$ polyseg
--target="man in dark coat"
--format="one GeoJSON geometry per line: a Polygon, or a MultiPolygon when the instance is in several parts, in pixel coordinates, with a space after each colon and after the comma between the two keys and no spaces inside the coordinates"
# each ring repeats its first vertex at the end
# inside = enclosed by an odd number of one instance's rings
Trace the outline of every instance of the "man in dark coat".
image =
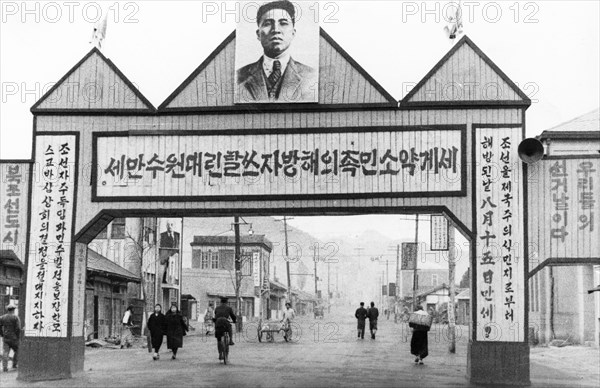
{"type": "Polygon", "coordinates": [[[357,322],[358,338],[364,339],[365,325],[368,314],[367,310],[364,307],[364,302],[360,302],[360,307],[356,310],[355,315],[357,322]]]}
{"type": "Polygon", "coordinates": [[[368,310],[369,328],[370,326],[371,338],[375,340],[377,329],[377,324],[379,313],[378,309],[375,306],[374,302],[371,302],[370,305],[371,306],[368,310]]]}
{"type": "Polygon", "coordinates": [[[150,331],[150,335],[152,347],[155,352],[153,356],[154,361],[159,359],[159,351],[163,341],[163,337],[166,332],[166,320],[165,315],[161,312],[162,307],[160,304],[156,304],[154,313],[149,317],[147,324],[148,330],[150,331]]]}
{"type": "Polygon", "coordinates": [[[173,351],[172,360],[176,359],[177,352],[179,348],[183,347],[183,337],[188,330],[188,327],[182,315],[175,304],[172,304],[171,308],[165,317],[166,325],[167,347],[173,351]]]}
{"type": "MultiPolygon", "coordinates": [[[[429,326],[412,323],[409,323],[409,325],[413,330],[411,341],[411,354],[416,356],[415,363],[422,365],[423,363],[423,359],[428,356],[428,336],[427,332],[431,329],[429,326]]],[[[428,315],[421,306],[417,306],[415,313],[421,315],[427,316],[428,315]]]]}
{"type": "Polygon", "coordinates": [[[2,365],[4,373],[8,371],[8,363],[10,350],[13,349],[13,368],[17,368],[19,344],[21,331],[21,324],[19,319],[15,313],[16,306],[10,304],[6,307],[7,313],[0,317],[0,335],[3,339],[2,365]]]}
{"type": "Polygon", "coordinates": [[[232,308],[228,304],[228,298],[223,297],[221,300],[221,304],[215,308],[213,321],[215,322],[215,337],[217,338],[218,342],[225,332],[229,332],[230,345],[234,345],[233,339],[232,326],[227,318],[231,318],[232,322],[236,324],[236,316],[232,308]]]}
{"type": "Polygon", "coordinates": [[[318,90],[318,74],[316,70],[295,60],[290,56],[289,49],[296,34],[295,21],[295,9],[292,2],[285,0],[268,2],[259,7],[256,20],[258,27],[256,31],[257,38],[263,47],[263,54],[258,61],[237,69],[238,97],[238,102],[317,102],[318,90]]]}

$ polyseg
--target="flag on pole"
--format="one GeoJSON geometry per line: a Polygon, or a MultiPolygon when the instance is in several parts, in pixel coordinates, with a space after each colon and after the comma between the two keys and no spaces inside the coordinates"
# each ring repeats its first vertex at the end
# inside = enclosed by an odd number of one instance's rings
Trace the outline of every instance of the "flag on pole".
{"type": "Polygon", "coordinates": [[[101,49],[102,43],[106,36],[107,24],[108,13],[105,13],[104,17],[100,21],[95,24],[93,31],[92,37],[90,43],[95,45],[97,48],[101,49]]]}

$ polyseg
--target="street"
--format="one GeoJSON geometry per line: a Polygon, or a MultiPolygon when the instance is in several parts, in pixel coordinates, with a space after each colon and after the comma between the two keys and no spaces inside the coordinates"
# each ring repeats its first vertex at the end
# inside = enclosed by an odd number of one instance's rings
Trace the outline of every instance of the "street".
{"type": "MultiPolygon", "coordinates": [[[[141,342],[134,348],[122,350],[86,348],[85,372],[75,379],[27,384],[16,380],[17,372],[1,373],[2,387],[23,386],[43,387],[108,386],[247,386],[277,387],[286,386],[368,386],[445,387],[470,386],[466,378],[467,326],[457,327],[457,354],[449,354],[444,336],[446,326],[435,327],[429,334],[429,355],[422,366],[416,365],[410,353],[410,331],[405,324],[394,325],[393,320],[380,319],[377,339],[372,340],[366,335],[364,340],[357,340],[352,308],[347,311],[326,315],[324,321],[307,318],[298,319],[294,341],[286,343],[278,333],[274,342],[259,343],[256,337],[256,325],[252,323],[245,324],[244,334],[235,334],[236,345],[230,348],[230,365],[223,365],[218,362],[215,338],[204,336],[199,325],[195,322],[196,329],[186,336],[177,360],[171,360],[171,354],[164,346],[160,361],[154,361],[141,342]]],[[[597,349],[580,347],[561,348],[531,348],[531,374],[532,386],[547,387],[551,386],[588,387],[598,386],[599,378],[598,366],[599,358],[597,349]]]]}

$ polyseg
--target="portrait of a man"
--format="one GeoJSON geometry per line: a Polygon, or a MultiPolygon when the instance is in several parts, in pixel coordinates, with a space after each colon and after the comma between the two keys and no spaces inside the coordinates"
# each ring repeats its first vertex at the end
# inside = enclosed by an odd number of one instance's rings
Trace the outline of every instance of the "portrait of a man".
{"type": "MultiPolygon", "coordinates": [[[[236,102],[241,103],[272,102],[282,103],[313,102],[318,102],[318,66],[314,67],[301,62],[291,54],[298,52],[310,53],[307,57],[315,57],[318,65],[318,38],[307,41],[316,43],[311,51],[307,51],[307,47],[295,49],[296,36],[300,33],[297,29],[296,10],[291,2],[286,0],[281,0],[263,4],[258,9],[256,16],[256,24],[255,39],[260,43],[260,55],[250,63],[238,68],[236,72],[236,102]]],[[[235,37],[240,45],[239,50],[249,50],[245,46],[243,37],[235,37]]],[[[256,48],[249,49],[255,52],[256,48]]]]}
{"type": "Polygon", "coordinates": [[[168,220],[166,224],[166,231],[160,233],[159,250],[160,267],[162,274],[162,283],[170,283],[167,275],[169,266],[170,259],[175,255],[179,255],[180,233],[174,230],[174,221],[168,220]]]}

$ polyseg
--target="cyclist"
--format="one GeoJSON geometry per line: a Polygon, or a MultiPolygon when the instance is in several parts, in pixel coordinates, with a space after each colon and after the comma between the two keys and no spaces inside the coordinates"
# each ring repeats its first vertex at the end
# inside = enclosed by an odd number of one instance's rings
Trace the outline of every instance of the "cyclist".
{"type": "MultiPolygon", "coordinates": [[[[229,338],[230,340],[229,345],[234,345],[232,331],[232,326],[229,321],[229,317],[233,323],[236,323],[236,318],[235,314],[233,310],[228,304],[228,298],[224,297],[221,300],[221,304],[215,308],[213,321],[215,322],[215,335],[218,343],[226,331],[229,333],[229,338]]],[[[219,354],[219,359],[222,359],[222,353],[219,354]]]]}

